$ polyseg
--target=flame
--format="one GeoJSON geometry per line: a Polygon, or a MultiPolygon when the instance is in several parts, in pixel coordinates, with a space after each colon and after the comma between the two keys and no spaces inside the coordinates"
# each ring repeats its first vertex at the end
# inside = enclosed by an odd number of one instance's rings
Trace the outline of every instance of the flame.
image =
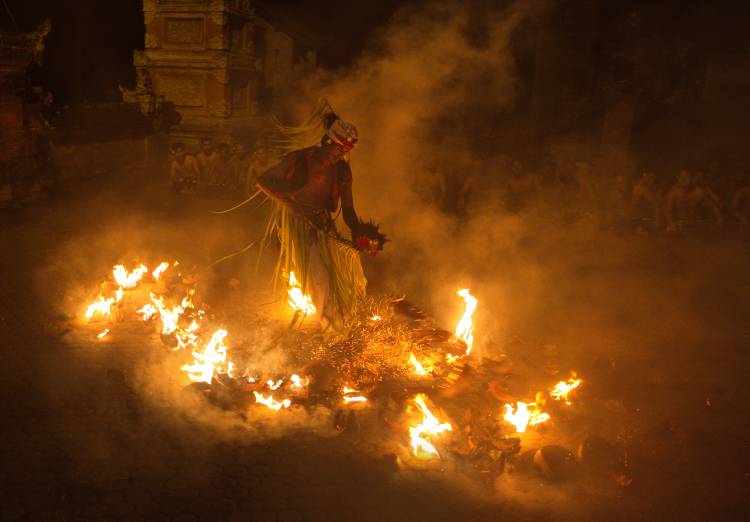
{"type": "Polygon", "coordinates": [[[343,401],[345,404],[354,403],[358,403],[367,402],[368,399],[362,395],[353,395],[356,394],[360,394],[359,390],[352,388],[348,386],[344,386],[342,390],[343,397],[343,401]]]}
{"type": "Polygon", "coordinates": [[[162,262],[152,273],[152,277],[153,277],[156,282],[160,279],[161,275],[170,265],[168,262],[162,262]]]}
{"type": "Polygon", "coordinates": [[[150,294],[151,300],[153,304],[159,312],[162,323],[162,333],[166,335],[172,334],[174,332],[179,328],[178,322],[180,316],[184,313],[187,308],[192,308],[193,306],[191,299],[192,292],[189,292],[187,296],[177,305],[170,309],[164,304],[164,300],[162,296],[157,296],[152,293],[150,294]]]}
{"type": "Polygon", "coordinates": [[[267,397],[262,394],[258,392],[253,392],[257,403],[263,404],[270,409],[274,411],[278,411],[282,408],[289,408],[291,404],[291,399],[285,399],[281,402],[277,401],[270,395],[267,397]]]}
{"type": "Polygon", "coordinates": [[[570,406],[571,403],[568,399],[568,394],[577,388],[583,383],[582,379],[577,378],[576,372],[571,372],[571,377],[566,381],[560,381],[550,389],[550,395],[554,400],[563,401],[570,406]]]}
{"type": "Polygon", "coordinates": [[[148,303],[136,312],[138,314],[142,314],[142,321],[146,321],[150,319],[155,316],[158,312],[157,308],[152,304],[148,303]]]}
{"type": "Polygon", "coordinates": [[[274,391],[278,389],[283,384],[284,380],[283,378],[282,378],[275,382],[274,381],[270,379],[266,381],[266,384],[270,390],[274,391]]]}
{"type": "Polygon", "coordinates": [[[109,334],[110,331],[107,327],[106,329],[99,333],[97,336],[98,339],[101,339],[105,337],[109,334]]]}
{"type": "Polygon", "coordinates": [[[551,418],[549,414],[541,412],[536,403],[531,403],[517,402],[515,410],[511,404],[505,404],[505,410],[504,419],[515,427],[517,433],[524,433],[528,426],[533,426],[547,421],[551,418]]]}
{"type": "Polygon", "coordinates": [[[304,380],[297,374],[292,374],[290,378],[291,382],[292,382],[291,387],[295,389],[299,389],[304,387],[308,385],[310,381],[308,377],[305,377],[304,380]]]}
{"type": "Polygon", "coordinates": [[[115,298],[109,298],[105,299],[102,295],[99,295],[96,301],[88,306],[85,315],[85,319],[90,319],[96,314],[106,316],[110,316],[111,312],[111,307],[115,302],[115,298]]]}
{"type": "Polygon", "coordinates": [[[413,400],[420,410],[422,414],[422,422],[418,425],[409,427],[410,443],[415,456],[419,456],[420,451],[429,455],[440,456],[434,446],[425,436],[436,437],[446,431],[452,431],[452,426],[449,422],[442,423],[434,416],[425,403],[425,394],[417,394],[413,400]]]}
{"type": "Polygon", "coordinates": [[[429,370],[425,369],[423,365],[418,361],[413,353],[410,353],[410,361],[414,367],[416,375],[424,376],[429,374],[431,369],[429,370]]]}
{"type": "Polygon", "coordinates": [[[375,321],[381,321],[382,319],[382,317],[378,315],[374,315],[370,317],[370,320],[375,321]]]}
{"type": "Polygon", "coordinates": [[[131,272],[128,272],[123,265],[115,265],[113,272],[114,279],[120,287],[127,289],[134,288],[148,270],[148,269],[145,265],[141,264],[131,272]]]}
{"type": "Polygon", "coordinates": [[[122,287],[118,287],[118,288],[115,293],[115,301],[118,303],[122,301],[124,295],[124,291],[122,287]]]}
{"type": "Polygon", "coordinates": [[[227,330],[223,329],[219,329],[213,335],[203,351],[194,350],[192,353],[194,360],[193,364],[184,365],[180,368],[187,373],[189,378],[195,382],[200,382],[211,383],[216,369],[222,367],[226,360],[227,353],[224,341],[228,334],[227,330]]]}
{"type": "Polygon", "coordinates": [[[304,315],[314,315],[317,311],[310,296],[304,294],[300,285],[296,278],[295,273],[291,270],[289,277],[288,302],[292,309],[300,312],[304,315]]]}
{"type": "Polygon", "coordinates": [[[473,316],[478,304],[478,300],[470,293],[469,289],[461,289],[456,294],[464,298],[465,304],[465,310],[463,315],[457,325],[455,331],[455,337],[462,340],[466,343],[467,347],[465,355],[469,355],[472,349],[474,340],[473,331],[473,316]]]}

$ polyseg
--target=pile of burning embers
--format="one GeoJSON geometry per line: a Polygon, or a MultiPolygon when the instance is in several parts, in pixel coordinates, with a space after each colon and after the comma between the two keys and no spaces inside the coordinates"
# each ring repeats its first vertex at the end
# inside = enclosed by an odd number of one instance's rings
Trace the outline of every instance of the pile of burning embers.
{"type": "Polygon", "coordinates": [[[304,327],[305,319],[318,311],[290,272],[286,308],[292,324],[278,331],[265,347],[232,346],[230,333],[196,299],[197,276],[184,272],[179,262],[161,262],[153,271],[142,264],[130,270],[117,264],[92,303],[85,308],[84,319],[100,342],[117,335],[117,325],[129,321],[151,321],[160,332],[161,341],[179,360],[187,388],[202,394],[215,406],[244,415],[253,407],[274,416],[296,408],[313,409],[323,406],[330,411],[331,422],[338,431],[377,437],[394,465],[414,469],[459,469],[492,480],[505,471],[538,473],[550,480],[569,480],[583,471],[606,475],[624,487],[630,484],[627,456],[600,437],[588,437],[573,451],[556,444],[522,449],[522,442],[538,443],[541,438],[530,432],[549,430],[559,420],[574,418],[575,401],[584,381],[571,371],[569,379],[554,382],[531,398],[513,397],[507,384],[514,369],[507,357],[490,358],[473,355],[473,315],[479,303],[467,288],[457,291],[466,307],[453,332],[437,328],[424,313],[403,299],[371,299],[343,334],[326,336],[304,327]],[[297,373],[257,375],[246,362],[268,347],[284,349],[296,363],[297,373]]]}

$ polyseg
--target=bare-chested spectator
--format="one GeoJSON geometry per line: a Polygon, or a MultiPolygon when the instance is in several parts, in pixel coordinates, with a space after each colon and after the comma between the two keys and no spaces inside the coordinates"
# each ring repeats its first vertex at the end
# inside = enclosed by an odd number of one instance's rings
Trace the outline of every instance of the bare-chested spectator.
{"type": "Polygon", "coordinates": [[[688,170],[682,170],[679,174],[675,184],[667,194],[665,202],[665,214],[667,225],[667,231],[673,233],[694,227],[706,218],[711,220],[715,226],[721,227],[723,223],[720,207],[716,203],[715,199],[702,187],[694,185],[692,176],[688,170]]]}
{"type": "Polygon", "coordinates": [[[535,196],[539,193],[541,189],[537,175],[534,173],[525,171],[523,163],[517,159],[512,161],[509,176],[506,183],[506,207],[511,212],[519,212],[524,209],[535,196]]]}
{"type": "Polygon", "coordinates": [[[630,219],[630,200],[628,192],[628,180],[624,175],[620,174],[615,177],[614,182],[605,199],[604,212],[604,223],[607,228],[615,230],[622,230],[627,226],[630,219]]]}
{"type": "Polygon", "coordinates": [[[255,193],[258,189],[256,185],[258,178],[266,171],[278,161],[278,156],[265,142],[258,142],[252,154],[249,170],[245,180],[244,189],[245,195],[249,197],[255,193]]]}
{"type": "Polygon", "coordinates": [[[230,160],[232,171],[232,186],[244,189],[250,169],[251,162],[251,158],[244,143],[236,143],[234,146],[232,155],[230,160]]]}
{"type": "Polygon", "coordinates": [[[203,186],[208,186],[214,184],[214,168],[217,156],[210,138],[203,138],[200,143],[200,152],[196,155],[196,159],[199,171],[199,183],[203,186]]]}
{"type": "Polygon", "coordinates": [[[173,144],[171,148],[172,156],[170,167],[170,183],[172,191],[178,193],[187,193],[192,192],[197,184],[199,175],[197,162],[192,155],[187,155],[184,144],[178,142],[173,144]]]}
{"type": "Polygon", "coordinates": [[[745,174],[743,178],[741,186],[734,192],[731,204],[731,212],[734,218],[744,227],[750,227],[750,174],[745,174]]]}
{"type": "Polygon", "coordinates": [[[656,186],[656,177],[654,173],[649,171],[644,171],[639,179],[635,183],[631,192],[631,201],[630,205],[632,209],[634,224],[638,233],[654,232],[661,229],[662,223],[662,212],[659,192],[656,186]]]}
{"type": "Polygon", "coordinates": [[[231,160],[230,149],[228,143],[220,143],[216,149],[216,156],[214,164],[212,180],[212,186],[219,191],[224,191],[233,187],[233,178],[234,172],[231,160]]]}

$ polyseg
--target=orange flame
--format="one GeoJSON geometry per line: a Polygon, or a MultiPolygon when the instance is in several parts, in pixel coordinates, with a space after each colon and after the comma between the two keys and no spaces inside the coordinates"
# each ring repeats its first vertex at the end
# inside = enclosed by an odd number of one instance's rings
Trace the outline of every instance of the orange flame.
{"type": "Polygon", "coordinates": [[[105,337],[109,334],[110,330],[107,328],[106,328],[101,332],[97,335],[98,340],[99,339],[101,339],[105,337]]]}
{"type": "Polygon", "coordinates": [[[111,307],[115,302],[115,298],[109,298],[105,299],[102,295],[99,295],[96,301],[88,306],[86,311],[84,315],[86,319],[90,319],[96,314],[97,314],[109,317],[111,313],[111,307]]]}
{"type": "Polygon", "coordinates": [[[304,294],[293,270],[289,275],[288,302],[292,309],[300,312],[304,315],[314,315],[317,311],[310,296],[304,294]]]}
{"type": "Polygon", "coordinates": [[[524,433],[528,426],[533,426],[550,420],[550,415],[542,412],[536,403],[531,403],[517,402],[515,410],[511,404],[505,404],[505,410],[504,419],[515,427],[517,433],[524,433]]]}
{"type": "Polygon", "coordinates": [[[469,355],[472,349],[474,341],[473,330],[473,316],[478,304],[478,300],[470,293],[469,289],[461,289],[456,294],[464,298],[465,304],[465,310],[463,315],[457,325],[455,331],[455,337],[462,340],[466,343],[467,347],[465,355],[469,355]]]}
{"type": "Polygon", "coordinates": [[[571,377],[566,381],[561,381],[554,385],[550,390],[550,395],[554,400],[563,401],[568,405],[572,404],[568,399],[569,394],[583,383],[582,379],[577,378],[576,372],[571,372],[571,377]]]}
{"type": "Polygon", "coordinates": [[[152,276],[155,281],[157,281],[160,279],[161,275],[170,265],[168,262],[163,262],[152,272],[152,276]]]}
{"type": "Polygon", "coordinates": [[[137,284],[142,278],[145,273],[149,271],[145,265],[141,264],[130,273],[123,265],[115,265],[113,272],[114,279],[120,287],[127,289],[135,288],[137,284]]]}
{"type": "Polygon", "coordinates": [[[414,455],[417,456],[422,452],[430,456],[440,456],[434,446],[425,436],[436,437],[446,431],[452,431],[452,426],[449,422],[442,423],[434,416],[425,403],[425,394],[419,394],[414,397],[414,402],[418,407],[422,414],[422,422],[415,426],[409,427],[410,442],[414,455]]]}
{"type": "Polygon", "coordinates": [[[410,361],[414,367],[416,375],[423,376],[429,375],[431,368],[429,370],[424,368],[424,366],[418,361],[413,353],[410,353],[410,361]]]}
{"type": "Polygon", "coordinates": [[[258,392],[253,392],[257,403],[261,403],[270,409],[274,411],[278,411],[282,408],[289,408],[291,404],[291,399],[285,399],[282,401],[277,401],[270,395],[267,397],[262,394],[258,392]]]}
{"type": "Polygon", "coordinates": [[[219,329],[213,335],[203,351],[194,350],[192,354],[194,358],[193,364],[184,365],[180,368],[187,373],[189,378],[195,382],[199,382],[212,383],[214,372],[226,362],[227,349],[223,342],[229,333],[224,329],[219,329]]]}
{"type": "Polygon", "coordinates": [[[356,403],[360,403],[367,402],[368,399],[362,395],[354,395],[360,393],[358,389],[352,388],[348,386],[344,386],[342,390],[343,397],[343,401],[345,404],[356,403]]]}

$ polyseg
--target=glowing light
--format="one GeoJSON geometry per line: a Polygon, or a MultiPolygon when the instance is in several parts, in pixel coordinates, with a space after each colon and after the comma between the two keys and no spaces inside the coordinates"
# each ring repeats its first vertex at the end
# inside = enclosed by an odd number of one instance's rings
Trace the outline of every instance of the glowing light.
{"type": "Polygon", "coordinates": [[[457,325],[455,331],[455,337],[462,340],[466,343],[467,347],[465,355],[469,355],[472,349],[474,341],[473,328],[474,330],[473,319],[473,315],[476,310],[479,301],[470,293],[469,289],[461,289],[456,294],[464,298],[465,304],[465,311],[457,325]]]}
{"type": "Polygon", "coordinates": [[[262,394],[257,392],[253,392],[257,403],[263,404],[268,408],[274,411],[278,411],[283,408],[289,408],[291,404],[291,399],[285,399],[281,401],[277,401],[270,395],[267,397],[262,394]]]}
{"type": "Polygon", "coordinates": [[[428,438],[435,438],[447,431],[452,431],[452,425],[447,422],[442,423],[434,416],[425,403],[426,396],[423,394],[419,394],[414,397],[413,401],[419,409],[422,415],[422,422],[418,425],[409,427],[410,443],[415,456],[420,456],[420,452],[429,456],[439,456],[438,451],[428,438]]]}
{"type": "Polygon", "coordinates": [[[550,395],[554,400],[563,401],[568,405],[572,404],[568,399],[568,395],[582,384],[582,379],[577,378],[576,372],[571,372],[571,377],[566,381],[561,381],[554,385],[550,390],[550,395]]]}
{"type": "Polygon", "coordinates": [[[424,376],[429,375],[430,371],[424,368],[424,366],[418,361],[413,353],[410,353],[410,361],[414,367],[415,372],[417,375],[424,376]]]}
{"type": "Polygon", "coordinates": [[[312,298],[308,295],[304,294],[294,272],[291,271],[289,277],[288,302],[292,309],[301,313],[306,316],[315,314],[318,311],[312,302],[312,298]]]}
{"type": "Polygon", "coordinates": [[[515,427],[517,433],[523,433],[527,430],[528,426],[532,426],[546,422],[551,418],[549,414],[541,412],[536,403],[532,403],[516,402],[516,409],[510,404],[505,404],[505,410],[504,419],[515,427]]]}
{"type": "Polygon", "coordinates": [[[152,272],[152,276],[155,281],[159,280],[162,274],[170,265],[168,262],[163,262],[152,272]]]}
{"type": "Polygon", "coordinates": [[[113,272],[114,279],[120,287],[127,289],[135,288],[137,284],[142,278],[144,274],[148,272],[148,268],[144,265],[141,264],[131,272],[128,272],[123,265],[115,265],[113,272]]]}
{"type": "Polygon", "coordinates": [[[110,316],[111,312],[111,307],[115,302],[115,298],[109,298],[105,299],[103,296],[99,295],[96,301],[88,306],[86,311],[84,315],[86,319],[91,319],[95,315],[110,316]]]}
{"type": "Polygon", "coordinates": [[[105,337],[109,334],[110,330],[108,328],[100,332],[96,337],[99,339],[101,339],[105,337]]]}

